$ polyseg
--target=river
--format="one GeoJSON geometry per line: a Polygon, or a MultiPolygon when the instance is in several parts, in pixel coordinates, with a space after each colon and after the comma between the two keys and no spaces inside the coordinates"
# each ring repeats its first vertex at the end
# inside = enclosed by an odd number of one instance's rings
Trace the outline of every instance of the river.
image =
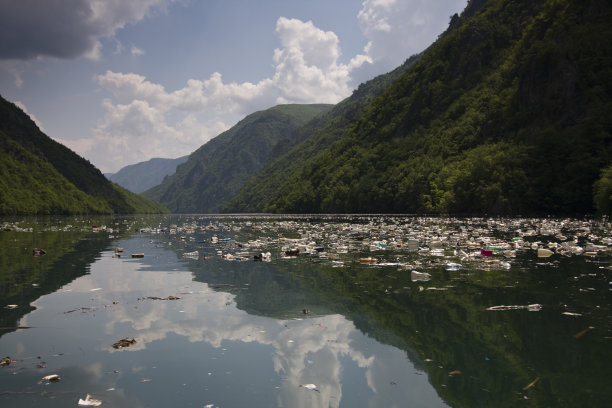
{"type": "Polygon", "coordinates": [[[0,401],[1,407],[222,407],[607,407],[612,399],[612,315],[611,226],[608,220],[444,218],[397,216],[171,216],[1,219],[0,252],[0,401]]]}

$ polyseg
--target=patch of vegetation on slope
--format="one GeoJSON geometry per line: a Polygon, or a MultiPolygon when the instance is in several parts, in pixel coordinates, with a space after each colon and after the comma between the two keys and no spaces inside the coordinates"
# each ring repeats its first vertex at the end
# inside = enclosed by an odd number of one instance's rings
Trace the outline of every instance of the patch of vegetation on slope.
{"type": "Polygon", "coordinates": [[[91,163],[64,146],[45,135],[23,111],[13,104],[0,97],[0,184],[2,188],[0,192],[0,214],[55,214],[110,213],[129,213],[166,212],[165,208],[133,194],[108,181],[91,163]]]}

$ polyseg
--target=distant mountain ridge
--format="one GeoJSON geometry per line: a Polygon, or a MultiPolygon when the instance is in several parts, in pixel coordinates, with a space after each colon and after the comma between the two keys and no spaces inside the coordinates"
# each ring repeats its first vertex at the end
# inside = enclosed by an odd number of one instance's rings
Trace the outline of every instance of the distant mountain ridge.
{"type": "Polygon", "coordinates": [[[250,114],[229,130],[212,139],[190,155],[186,162],[178,166],[176,173],[167,177],[161,184],[143,192],[144,196],[161,203],[173,212],[180,213],[218,213],[253,174],[257,173],[268,161],[280,156],[294,146],[299,135],[296,130],[329,109],[332,105],[318,104],[303,105],[295,104],[276,106],[266,110],[250,114]]]}
{"type": "Polygon", "coordinates": [[[160,184],[165,177],[175,173],[177,166],[187,161],[189,156],[184,156],[175,159],[161,158],[153,158],[149,160],[123,167],[117,173],[105,174],[108,179],[137,194],[141,193],[150,188],[160,184]]]}
{"type": "Polygon", "coordinates": [[[0,97],[0,215],[36,214],[133,213],[158,213],[168,211],[158,204],[138,196],[107,180],[100,171],[89,162],[61,144],[53,140],[41,132],[28,115],[15,105],[0,97]]]}

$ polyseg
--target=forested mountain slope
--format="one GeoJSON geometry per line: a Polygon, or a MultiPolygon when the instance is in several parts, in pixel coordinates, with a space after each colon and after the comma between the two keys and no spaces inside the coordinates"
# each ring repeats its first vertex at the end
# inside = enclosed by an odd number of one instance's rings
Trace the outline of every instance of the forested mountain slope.
{"type": "MultiPolygon", "coordinates": [[[[609,178],[598,182],[604,169],[612,165],[612,24],[611,2],[603,0],[572,1],[568,0],[471,0],[462,16],[453,17],[448,31],[361,113],[356,113],[352,123],[331,146],[319,147],[315,154],[293,165],[293,169],[271,193],[264,185],[274,183],[274,178],[257,177],[226,209],[292,213],[411,213],[415,212],[473,214],[581,214],[594,212],[593,196],[606,198],[605,186],[610,186],[609,178]]],[[[268,167],[262,174],[274,174],[268,167]]]]}
{"type": "Polygon", "coordinates": [[[269,161],[283,154],[295,144],[298,136],[296,130],[320,114],[329,109],[330,105],[314,104],[312,105],[281,105],[249,115],[233,127],[208,142],[191,154],[186,162],[178,167],[176,173],[168,177],[159,185],[144,192],[143,195],[161,203],[176,213],[218,213],[253,174],[257,172],[269,161]]]}
{"type": "Polygon", "coordinates": [[[270,211],[267,207],[268,202],[278,194],[280,187],[302,170],[304,164],[321,152],[331,147],[349,128],[353,122],[357,120],[371,102],[385,89],[404,73],[414,62],[418,60],[420,56],[412,56],[403,64],[391,72],[377,77],[360,85],[351,96],[337,104],[329,111],[311,121],[306,125],[296,131],[296,140],[300,142],[286,154],[270,162],[246,184],[223,210],[229,212],[257,212],[270,211]]]}
{"type": "Polygon", "coordinates": [[[0,97],[0,215],[27,214],[121,213],[157,213],[166,211],[162,206],[138,196],[110,182],[92,164],[61,144],[47,137],[23,111],[13,104],[0,97]]]}

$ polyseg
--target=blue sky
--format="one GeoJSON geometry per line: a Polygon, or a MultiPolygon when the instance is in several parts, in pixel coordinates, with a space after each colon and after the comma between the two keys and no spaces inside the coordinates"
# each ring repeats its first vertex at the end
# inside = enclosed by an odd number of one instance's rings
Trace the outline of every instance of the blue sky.
{"type": "Polygon", "coordinates": [[[66,145],[90,161],[104,172],[115,172],[124,166],[157,157],[173,158],[188,154],[250,113],[282,103],[336,103],[348,96],[362,82],[394,68],[432,43],[447,26],[451,15],[462,11],[467,0],[129,0],[0,0],[0,95],[22,107],[47,135],[66,145]]]}

